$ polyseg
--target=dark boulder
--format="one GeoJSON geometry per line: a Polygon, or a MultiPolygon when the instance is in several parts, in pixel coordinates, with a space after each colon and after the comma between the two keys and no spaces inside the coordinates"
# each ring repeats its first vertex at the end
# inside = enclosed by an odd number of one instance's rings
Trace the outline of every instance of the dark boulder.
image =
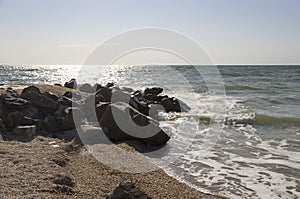
{"type": "Polygon", "coordinates": [[[59,126],[61,130],[70,130],[75,128],[77,123],[79,125],[80,125],[82,121],[83,117],[83,112],[77,107],[69,107],[67,108],[66,108],[58,118],[57,118],[59,126]]]}
{"type": "Polygon", "coordinates": [[[21,94],[21,97],[24,98],[24,94],[25,96],[28,92],[32,92],[41,94],[41,92],[39,88],[33,85],[31,86],[27,86],[29,87],[24,88],[21,94]]]}
{"type": "Polygon", "coordinates": [[[61,87],[63,86],[59,83],[55,83],[54,86],[58,86],[61,87]]]}
{"type": "Polygon", "coordinates": [[[177,99],[178,98],[171,97],[173,98],[166,98],[162,99],[162,101],[160,103],[164,108],[166,112],[188,112],[190,109],[190,107],[183,102],[177,99]]]}
{"type": "Polygon", "coordinates": [[[151,88],[147,88],[144,90],[144,94],[145,96],[148,95],[156,95],[156,96],[163,92],[163,88],[155,87],[151,88]]]}
{"type": "Polygon", "coordinates": [[[30,125],[32,126],[18,126],[13,129],[12,134],[16,135],[16,136],[25,138],[29,138],[33,137],[36,132],[37,129],[35,125],[30,125]]]}
{"type": "Polygon", "coordinates": [[[131,96],[129,95],[131,94],[126,93],[121,90],[117,89],[113,89],[111,93],[112,93],[111,103],[112,101],[112,103],[119,102],[123,102],[129,104],[131,96]]]}
{"type": "Polygon", "coordinates": [[[102,85],[97,83],[93,86],[94,91],[97,91],[102,88],[102,85]]]}
{"type": "Polygon", "coordinates": [[[81,100],[82,98],[79,92],[74,92],[68,91],[64,93],[63,96],[69,98],[77,100],[81,100]]]}
{"type": "Polygon", "coordinates": [[[48,97],[40,93],[40,91],[37,87],[33,86],[31,86],[24,89],[23,90],[21,96],[24,99],[28,100],[32,104],[37,107],[42,108],[53,110],[55,110],[58,108],[58,104],[55,101],[48,97]]]}
{"type": "Polygon", "coordinates": [[[150,197],[145,193],[136,187],[135,184],[131,183],[121,183],[114,191],[111,195],[106,198],[107,199],[150,199],[150,197]]]}
{"type": "Polygon", "coordinates": [[[112,82],[110,82],[105,85],[106,88],[110,88],[114,87],[114,83],[112,82]]]}
{"type": "Polygon", "coordinates": [[[94,93],[96,91],[94,87],[93,88],[90,84],[86,83],[84,84],[80,86],[79,85],[79,90],[83,92],[90,93],[94,93]]]}
{"type": "Polygon", "coordinates": [[[96,101],[99,102],[97,101],[102,102],[110,102],[111,100],[112,93],[111,89],[104,87],[101,88],[96,92],[95,97],[96,101]]]}
{"type": "Polygon", "coordinates": [[[20,110],[23,114],[25,116],[36,119],[40,119],[44,117],[44,113],[40,112],[42,111],[40,110],[36,107],[31,104],[29,104],[28,107],[22,110],[20,110]]]}
{"type": "Polygon", "coordinates": [[[116,141],[135,140],[139,140],[152,145],[157,145],[161,146],[167,143],[170,138],[163,130],[159,128],[158,124],[153,120],[147,117],[131,107],[127,104],[121,102],[109,105],[107,108],[100,121],[100,125],[103,129],[104,133],[106,134],[109,139],[116,141]],[[149,128],[145,128],[141,131],[139,127],[143,127],[149,124],[149,128]],[[120,128],[119,125],[123,125],[120,128]]]}
{"type": "Polygon", "coordinates": [[[26,100],[21,98],[11,97],[7,97],[3,99],[4,103],[7,107],[8,107],[12,109],[19,110],[23,110],[27,108],[29,104],[30,103],[26,100]]]}
{"type": "Polygon", "coordinates": [[[77,101],[74,99],[63,96],[58,100],[58,102],[60,105],[64,105],[69,107],[74,106],[74,107],[78,107],[79,105],[78,101],[77,101]]]}
{"type": "Polygon", "coordinates": [[[21,125],[25,125],[23,126],[29,125],[33,125],[40,126],[41,120],[37,119],[29,118],[31,117],[24,116],[22,120],[21,125]]]}
{"type": "Polygon", "coordinates": [[[98,121],[100,121],[102,117],[106,110],[106,109],[110,104],[111,103],[107,103],[103,102],[104,103],[97,104],[96,107],[96,114],[98,121]]]}
{"type": "Polygon", "coordinates": [[[14,111],[16,112],[12,112],[7,115],[7,120],[5,122],[5,126],[9,128],[13,128],[21,124],[21,123],[23,119],[23,113],[22,113],[18,111],[14,111]]]}
{"type": "Polygon", "coordinates": [[[48,97],[54,101],[57,101],[59,98],[59,96],[53,93],[49,92],[45,92],[44,95],[48,97]]]}
{"type": "Polygon", "coordinates": [[[49,114],[42,122],[42,128],[44,132],[49,132],[47,133],[55,134],[59,132],[59,126],[57,121],[55,117],[49,114]]]}
{"type": "Polygon", "coordinates": [[[74,89],[78,88],[77,87],[77,83],[75,79],[71,79],[70,81],[66,82],[65,81],[64,87],[74,89]]]}

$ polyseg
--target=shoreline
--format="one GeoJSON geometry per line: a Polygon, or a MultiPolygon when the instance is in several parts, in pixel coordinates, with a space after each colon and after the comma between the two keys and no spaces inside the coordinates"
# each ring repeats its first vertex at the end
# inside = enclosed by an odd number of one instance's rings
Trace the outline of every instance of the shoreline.
{"type": "MultiPolygon", "coordinates": [[[[8,141],[1,138],[0,143],[0,151],[2,159],[0,166],[1,179],[0,184],[4,185],[0,192],[0,197],[27,197],[42,198],[46,197],[53,198],[85,198],[87,197],[108,198],[120,184],[125,182],[134,183],[137,189],[144,193],[151,198],[225,198],[203,193],[174,178],[161,169],[147,173],[136,174],[128,173],[122,173],[107,166],[95,159],[92,154],[83,155],[84,146],[80,145],[74,141],[66,142],[60,139],[47,137],[39,135],[28,141],[23,141],[12,140],[8,141]]],[[[54,86],[46,84],[39,84],[38,87],[44,92],[48,91],[61,96],[66,91],[71,90],[64,87],[54,86]]],[[[19,92],[26,87],[33,84],[20,84],[16,85],[6,85],[0,86],[3,88],[11,87],[19,92]]],[[[138,153],[135,149],[124,143],[117,145],[123,149],[128,150],[134,153],[138,153]]]]}

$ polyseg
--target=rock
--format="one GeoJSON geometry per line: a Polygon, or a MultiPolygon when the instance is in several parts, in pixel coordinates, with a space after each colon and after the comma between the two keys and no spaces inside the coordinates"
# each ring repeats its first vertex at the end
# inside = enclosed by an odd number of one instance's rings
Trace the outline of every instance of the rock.
{"type": "Polygon", "coordinates": [[[21,98],[11,97],[6,97],[4,100],[4,104],[8,107],[12,109],[19,110],[23,110],[27,108],[29,104],[29,102],[28,101],[21,98]]]}
{"type": "Polygon", "coordinates": [[[27,100],[37,107],[42,108],[53,110],[55,110],[58,108],[58,104],[55,101],[48,97],[40,93],[40,91],[37,87],[33,86],[23,89],[21,96],[21,97],[27,100]]]}
{"type": "Polygon", "coordinates": [[[59,96],[53,93],[49,92],[45,92],[44,95],[48,97],[54,101],[57,101],[59,98],[59,96]]]}
{"type": "Polygon", "coordinates": [[[75,128],[76,126],[76,124],[81,124],[83,117],[83,112],[77,107],[69,107],[65,109],[61,115],[57,118],[59,126],[61,130],[70,130],[75,128]],[[75,116],[74,118],[72,117],[75,116]]]}
{"type": "Polygon", "coordinates": [[[96,114],[98,121],[100,121],[102,117],[106,110],[106,108],[111,104],[109,103],[99,103],[101,104],[97,104],[96,109],[96,114]]]}
{"type": "Polygon", "coordinates": [[[31,138],[36,132],[36,126],[34,125],[30,125],[32,126],[19,126],[15,127],[13,131],[11,132],[15,135],[21,137],[27,138],[31,138]]]}
{"type": "Polygon", "coordinates": [[[110,102],[111,100],[112,93],[111,89],[104,87],[101,88],[96,92],[95,97],[96,100],[94,101],[105,102],[110,102]]]}
{"type": "Polygon", "coordinates": [[[61,87],[63,86],[59,83],[55,83],[54,86],[58,86],[61,87]]]}
{"type": "Polygon", "coordinates": [[[6,96],[9,97],[17,98],[18,97],[18,93],[16,91],[9,87],[10,88],[7,88],[6,92],[6,96]]]}
{"type": "Polygon", "coordinates": [[[32,92],[36,93],[41,94],[41,92],[39,88],[33,85],[25,88],[24,88],[21,94],[21,97],[24,98],[23,96],[27,94],[28,92],[32,92]]]}
{"type": "Polygon", "coordinates": [[[63,96],[58,100],[59,104],[70,107],[75,106],[73,107],[77,107],[79,106],[78,102],[72,99],[73,98],[69,98],[67,97],[63,96]]]}
{"type": "Polygon", "coordinates": [[[64,87],[74,89],[78,88],[77,87],[77,83],[75,79],[71,79],[70,81],[66,82],[65,81],[64,87]]]}
{"type": "Polygon", "coordinates": [[[134,185],[136,184],[130,183],[121,183],[114,191],[112,194],[105,199],[150,199],[150,198],[147,194],[143,192],[134,185]]]}
{"type": "Polygon", "coordinates": [[[113,89],[111,93],[112,93],[112,97],[111,99],[112,103],[119,102],[123,102],[129,104],[131,96],[129,96],[131,95],[124,92],[121,90],[117,89],[113,89]]]}
{"type": "Polygon", "coordinates": [[[75,185],[75,180],[72,178],[68,176],[59,174],[56,174],[55,176],[51,178],[52,182],[55,184],[62,185],[70,187],[74,187],[75,185]]]}
{"type": "Polygon", "coordinates": [[[165,98],[165,96],[159,96],[152,94],[148,94],[144,96],[144,98],[152,103],[160,103],[163,98],[165,98]]]}
{"type": "Polygon", "coordinates": [[[21,125],[25,126],[30,125],[36,125],[37,127],[37,129],[39,129],[38,126],[40,126],[41,120],[37,119],[35,119],[28,117],[24,116],[22,120],[21,125]]]}
{"type": "Polygon", "coordinates": [[[170,138],[163,130],[161,130],[156,122],[142,114],[125,103],[120,102],[118,103],[109,105],[107,108],[100,121],[100,125],[105,133],[109,139],[116,141],[135,140],[139,140],[152,145],[157,145],[161,146],[165,144],[170,138]],[[148,128],[144,128],[145,131],[141,131],[140,127],[144,126],[149,124],[148,128]],[[140,124],[138,126],[132,121],[136,120],[135,122],[140,124]],[[132,120],[131,116],[136,117],[136,119],[132,120]],[[120,122],[122,125],[121,129],[119,126],[120,122]],[[153,133],[157,133],[153,135],[153,133]]]}
{"type": "Polygon", "coordinates": [[[156,96],[163,92],[163,88],[155,87],[151,88],[147,88],[144,90],[144,94],[145,96],[151,94],[152,95],[156,95],[156,96]]]}
{"type": "Polygon", "coordinates": [[[40,110],[36,107],[31,104],[29,104],[27,108],[23,110],[20,110],[23,114],[25,116],[36,119],[40,119],[44,117],[44,114],[40,112],[40,110]]]}
{"type": "Polygon", "coordinates": [[[5,127],[1,118],[0,119],[0,131],[5,128],[5,127]]]}
{"type": "Polygon", "coordinates": [[[97,91],[102,88],[101,84],[96,83],[93,87],[94,91],[97,91]]]}
{"type": "Polygon", "coordinates": [[[88,93],[94,93],[96,91],[95,88],[90,85],[91,84],[86,83],[82,85],[79,87],[79,89],[80,91],[88,93]]]}
{"type": "Polygon", "coordinates": [[[7,119],[5,123],[5,126],[9,128],[13,128],[21,124],[21,123],[23,119],[23,113],[22,113],[18,111],[14,112],[12,112],[8,114],[7,119]]]}
{"type": "Polygon", "coordinates": [[[66,92],[62,95],[68,98],[77,100],[81,100],[82,98],[80,94],[81,93],[68,91],[66,92]]]}
{"type": "Polygon", "coordinates": [[[121,90],[126,93],[130,94],[134,92],[134,90],[130,88],[126,87],[122,87],[121,90]]]}
{"type": "Polygon", "coordinates": [[[55,134],[59,132],[59,126],[57,121],[55,117],[49,114],[43,121],[42,123],[42,127],[43,131],[53,134],[55,134]]]}
{"type": "Polygon", "coordinates": [[[58,116],[62,115],[65,109],[69,107],[65,105],[60,105],[59,107],[54,114],[54,116],[58,117],[58,116]]]}
{"type": "Polygon", "coordinates": [[[162,101],[160,103],[164,108],[166,112],[188,112],[190,109],[190,107],[181,101],[173,97],[171,98],[166,98],[162,99],[162,101]]]}
{"type": "Polygon", "coordinates": [[[112,82],[110,82],[105,85],[106,88],[110,88],[114,86],[114,83],[112,82]]]}

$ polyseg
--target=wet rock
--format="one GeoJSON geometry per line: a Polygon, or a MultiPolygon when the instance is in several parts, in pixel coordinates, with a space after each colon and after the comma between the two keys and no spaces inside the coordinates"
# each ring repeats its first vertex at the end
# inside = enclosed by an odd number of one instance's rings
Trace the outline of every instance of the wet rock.
{"type": "Polygon", "coordinates": [[[74,89],[78,88],[77,87],[77,83],[75,79],[71,79],[70,81],[66,82],[65,81],[64,87],[74,89]]]}
{"type": "Polygon", "coordinates": [[[171,98],[166,98],[162,99],[162,101],[160,103],[164,108],[166,112],[188,112],[190,109],[190,107],[181,101],[173,97],[171,98]]]}
{"type": "Polygon", "coordinates": [[[106,198],[107,199],[143,199],[150,199],[150,198],[147,194],[143,192],[134,185],[136,184],[130,183],[121,183],[114,191],[111,195],[106,198]]]}
{"type": "Polygon", "coordinates": [[[28,101],[21,98],[11,97],[6,97],[4,100],[4,104],[8,107],[12,109],[18,110],[22,110],[28,107],[29,103],[28,101]]]}
{"type": "Polygon", "coordinates": [[[139,140],[152,145],[162,146],[171,138],[161,129],[160,129],[157,123],[151,119],[147,117],[131,107],[127,104],[120,102],[118,103],[109,105],[107,108],[100,121],[100,125],[103,129],[104,133],[106,134],[109,139],[116,141],[135,140],[139,140]],[[148,128],[143,130],[149,130],[147,131],[140,131],[140,127],[138,129],[131,116],[136,117],[136,122],[142,124],[138,126],[152,125],[148,128]],[[123,125],[120,128],[119,125],[123,125]]]}
{"type": "Polygon", "coordinates": [[[79,87],[79,89],[80,91],[88,93],[94,93],[96,91],[95,88],[90,85],[91,84],[86,83],[82,85],[79,87]]]}
{"type": "Polygon", "coordinates": [[[59,83],[55,83],[54,86],[58,86],[61,87],[63,86],[59,83]]]}
{"type": "Polygon", "coordinates": [[[23,119],[23,113],[22,113],[18,111],[14,111],[16,112],[12,112],[8,114],[7,119],[5,122],[5,126],[9,128],[13,128],[21,124],[21,123],[23,119]]]}
{"type": "Polygon", "coordinates": [[[76,124],[81,124],[83,117],[83,112],[77,107],[70,107],[66,108],[58,118],[57,118],[59,126],[61,130],[70,130],[75,128],[76,126],[76,124]]]}
{"type": "Polygon", "coordinates": [[[144,93],[145,97],[147,95],[155,95],[156,96],[163,92],[163,88],[158,87],[154,87],[152,88],[146,88],[144,91],[144,93]]]}
{"type": "Polygon", "coordinates": [[[19,137],[27,138],[31,138],[36,132],[36,126],[34,125],[30,125],[32,126],[18,126],[13,129],[12,134],[13,134],[19,137]]]}

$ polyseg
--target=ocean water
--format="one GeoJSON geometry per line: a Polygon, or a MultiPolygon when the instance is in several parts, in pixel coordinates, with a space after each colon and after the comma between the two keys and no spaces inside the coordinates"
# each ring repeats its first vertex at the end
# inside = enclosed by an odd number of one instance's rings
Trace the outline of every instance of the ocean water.
{"type": "Polygon", "coordinates": [[[0,84],[33,83],[63,83],[70,78],[77,78],[80,83],[105,83],[111,80],[121,87],[128,87],[139,89],[151,86],[159,86],[164,88],[166,94],[177,97],[189,105],[192,109],[189,113],[164,115],[168,120],[161,123],[162,128],[168,128],[172,133],[172,138],[168,145],[167,157],[174,157],[169,163],[162,166],[167,173],[195,188],[207,192],[227,196],[231,198],[300,198],[300,66],[217,66],[212,71],[212,66],[113,66],[109,67],[99,66],[16,66],[0,65],[0,84]]]}

